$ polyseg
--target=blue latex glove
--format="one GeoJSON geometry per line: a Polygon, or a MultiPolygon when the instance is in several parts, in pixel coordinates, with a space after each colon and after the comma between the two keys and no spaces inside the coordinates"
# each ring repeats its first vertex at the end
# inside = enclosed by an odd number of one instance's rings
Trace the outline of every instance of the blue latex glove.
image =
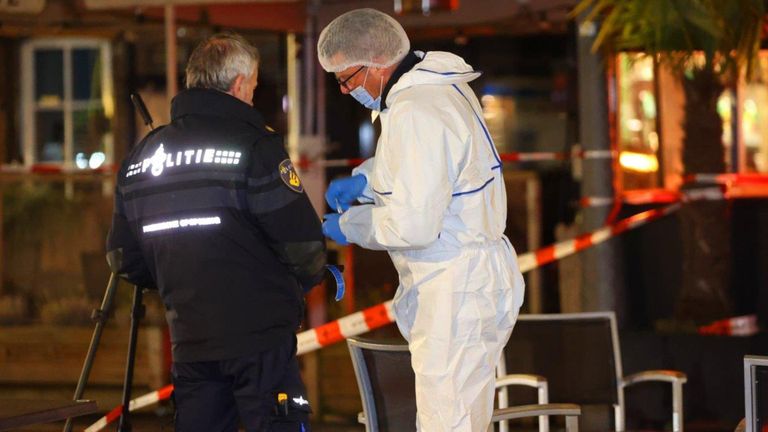
{"type": "Polygon", "coordinates": [[[338,244],[344,246],[350,244],[340,228],[339,221],[341,214],[332,213],[324,215],[324,221],[322,226],[323,234],[333,240],[338,244]]]}
{"type": "Polygon", "coordinates": [[[325,198],[329,206],[338,212],[346,211],[355,200],[362,195],[367,183],[366,177],[361,174],[334,180],[330,183],[326,192],[325,198]]]}

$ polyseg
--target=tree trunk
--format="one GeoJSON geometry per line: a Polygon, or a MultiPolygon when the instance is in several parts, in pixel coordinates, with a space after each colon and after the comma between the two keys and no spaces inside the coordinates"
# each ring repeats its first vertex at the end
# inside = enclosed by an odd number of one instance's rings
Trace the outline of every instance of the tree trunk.
{"type": "MultiPolygon", "coordinates": [[[[684,203],[680,212],[681,234],[683,245],[683,265],[682,286],[679,294],[675,312],[677,320],[705,323],[731,315],[733,307],[730,293],[731,249],[731,232],[727,201],[698,200],[684,203]]],[[[722,121],[716,110],[717,101],[724,88],[712,70],[696,70],[692,78],[682,78],[686,98],[684,127],[683,160],[686,174],[725,173],[724,147],[722,143],[722,121]]],[[[689,182],[682,187],[686,191],[714,186],[689,182]]]]}

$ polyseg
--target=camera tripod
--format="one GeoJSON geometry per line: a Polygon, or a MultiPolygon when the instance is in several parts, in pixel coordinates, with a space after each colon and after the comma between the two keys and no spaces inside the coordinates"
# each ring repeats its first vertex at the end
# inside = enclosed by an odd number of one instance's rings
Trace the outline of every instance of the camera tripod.
{"type": "MultiPolygon", "coordinates": [[[[131,394],[139,325],[141,320],[145,315],[145,307],[143,303],[143,288],[134,285],[133,299],[131,311],[131,321],[122,397],[122,410],[117,429],[120,432],[131,432],[132,428],[130,421],[129,403],[131,399],[131,394]]],[[[92,367],[103,329],[112,310],[114,301],[114,296],[120,278],[113,272],[110,276],[100,308],[93,310],[91,317],[95,322],[95,327],[77,385],[73,399],[78,400],[82,398],[92,367]]],[[[63,432],[72,432],[72,418],[67,418],[63,432]]]]}
{"type": "MultiPolygon", "coordinates": [[[[145,314],[145,308],[143,304],[143,289],[134,285],[133,303],[131,313],[131,322],[122,401],[122,410],[117,431],[122,432],[131,432],[129,409],[129,404],[131,397],[131,392],[139,323],[145,314]]],[[[119,278],[115,273],[111,273],[100,308],[93,311],[91,317],[96,323],[94,331],[73,399],[77,400],[81,398],[92,367],[93,362],[100,340],[103,328],[112,309],[114,293],[118,284],[119,278]]],[[[154,130],[152,118],[139,93],[133,91],[129,96],[137,111],[141,116],[145,125],[154,130]]],[[[72,426],[72,419],[68,417],[63,430],[65,432],[71,432],[72,426]]]]}

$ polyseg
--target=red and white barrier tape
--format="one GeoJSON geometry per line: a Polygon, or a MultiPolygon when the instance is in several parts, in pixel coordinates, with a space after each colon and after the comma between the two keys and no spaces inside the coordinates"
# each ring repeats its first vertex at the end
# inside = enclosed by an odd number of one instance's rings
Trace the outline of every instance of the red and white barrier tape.
{"type": "Polygon", "coordinates": [[[606,226],[590,233],[584,234],[573,239],[565,241],[531,252],[518,256],[519,269],[524,273],[549,263],[563,258],[585,249],[603,242],[624,232],[663,217],[672,213],[680,208],[680,204],[674,204],[663,208],[649,210],[619,221],[612,225],[606,226]]]}
{"type": "Polygon", "coordinates": [[[689,174],[684,177],[684,183],[707,183],[726,184],[743,183],[764,184],[768,184],[768,175],[764,174],[751,173],[749,174],[726,173],[722,174],[689,174]]]}
{"type": "MultiPolygon", "coordinates": [[[[518,256],[518,264],[521,272],[524,273],[603,242],[624,232],[665,216],[679,209],[680,204],[674,204],[667,207],[642,212],[590,233],[531,252],[525,253],[518,256]]],[[[391,309],[393,301],[386,302],[359,312],[349,315],[338,320],[301,333],[297,336],[298,342],[298,354],[303,354],[341,341],[349,337],[358,335],[390,323],[394,322],[394,315],[391,309]]]]}
{"type": "Polygon", "coordinates": [[[709,201],[717,201],[729,198],[728,193],[722,189],[724,188],[717,186],[719,187],[708,187],[704,188],[687,190],[682,192],[682,202],[700,201],[702,200],[709,201]]]}
{"type": "Polygon", "coordinates": [[[580,198],[579,203],[579,207],[583,208],[590,207],[601,207],[610,206],[614,204],[617,200],[612,197],[589,196],[580,198]]]}
{"type": "MultiPolygon", "coordinates": [[[[521,162],[544,161],[552,161],[572,159],[609,159],[614,157],[615,152],[611,150],[582,150],[584,151],[564,152],[520,152],[500,153],[500,159],[504,162],[521,162]]],[[[362,163],[366,159],[358,158],[351,158],[347,159],[311,160],[304,159],[294,162],[298,168],[305,169],[312,166],[316,166],[325,168],[338,167],[354,167],[362,163]]]]}
{"type": "MultiPolygon", "coordinates": [[[[609,159],[615,157],[615,152],[611,150],[580,150],[582,151],[564,152],[515,152],[503,153],[499,155],[502,161],[507,162],[550,161],[574,159],[609,159]]],[[[113,165],[104,165],[96,169],[84,169],[53,163],[40,163],[29,166],[19,165],[0,165],[0,173],[8,173],[65,174],[113,173],[117,167],[113,165]]],[[[325,168],[344,167],[354,167],[361,164],[365,159],[361,158],[314,160],[304,158],[294,162],[298,168],[305,169],[311,166],[316,166],[325,168]]]]}
{"type": "MultiPolygon", "coordinates": [[[[720,186],[691,189],[678,192],[669,190],[659,189],[630,191],[624,192],[618,200],[622,203],[633,205],[662,204],[669,204],[679,202],[687,202],[703,200],[720,200],[732,197],[720,186]]],[[[584,197],[579,200],[580,207],[610,206],[616,203],[618,199],[611,197],[584,197]]]]}
{"type": "Polygon", "coordinates": [[[297,334],[297,356],[344,340],[349,337],[358,335],[394,322],[394,315],[392,309],[392,300],[384,303],[368,308],[315,328],[297,334]]]}
{"type": "Polygon", "coordinates": [[[355,167],[363,163],[366,159],[358,158],[351,158],[347,159],[341,159],[319,160],[300,159],[293,164],[300,169],[306,169],[312,166],[315,166],[323,168],[348,167],[355,167]]]}
{"type": "MultiPolygon", "coordinates": [[[[626,231],[640,226],[670,214],[679,208],[681,204],[674,204],[667,207],[646,211],[584,235],[518,256],[519,270],[524,273],[608,240],[626,231]]],[[[297,334],[297,355],[301,355],[342,341],[349,337],[359,335],[394,322],[395,318],[392,309],[392,300],[368,308],[315,328],[297,334]]],[[[131,412],[170,397],[173,386],[169,385],[131,401],[129,407],[131,412]]],[[[87,428],[85,432],[97,432],[119,417],[123,406],[119,406],[87,428]]]]}
{"type": "Polygon", "coordinates": [[[695,175],[689,175],[684,178],[686,183],[693,183],[718,185],[723,188],[724,192],[725,198],[729,199],[738,198],[768,198],[768,175],[764,174],[697,174],[695,175]]]}
{"type": "MultiPolygon", "coordinates": [[[[297,355],[301,355],[329,345],[334,344],[352,336],[358,335],[394,322],[394,316],[392,312],[392,301],[390,301],[368,308],[310,330],[302,332],[297,335],[297,355]]],[[[174,386],[169,385],[158,390],[142,396],[131,401],[129,407],[131,412],[169,398],[174,386]]],[[[84,431],[87,432],[97,432],[120,417],[124,406],[120,405],[95,422],[84,431]]]]}
{"type": "Polygon", "coordinates": [[[759,328],[756,315],[752,314],[728,318],[716,321],[698,328],[699,334],[708,335],[743,336],[751,336],[759,332],[759,328]]]}
{"type": "Polygon", "coordinates": [[[42,163],[29,166],[19,165],[0,165],[0,173],[13,174],[81,174],[85,175],[92,174],[111,174],[115,172],[115,166],[110,164],[103,165],[95,169],[87,168],[82,169],[70,166],[65,166],[58,164],[42,163]]]}
{"type": "Polygon", "coordinates": [[[511,153],[502,153],[498,155],[503,162],[516,162],[539,161],[543,161],[564,160],[568,158],[568,153],[562,152],[515,152],[511,153]]]}
{"type": "MultiPolygon", "coordinates": [[[[168,385],[158,390],[146,394],[130,401],[129,406],[129,413],[169,398],[173,390],[173,385],[168,385]]],[[[104,416],[85,429],[85,432],[95,432],[101,430],[109,424],[119,418],[122,413],[123,405],[119,405],[104,416]]]]}
{"type": "Polygon", "coordinates": [[[572,152],[572,158],[585,159],[613,159],[616,155],[616,151],[612,150],[583,150],[576,152],[572,152]]]}

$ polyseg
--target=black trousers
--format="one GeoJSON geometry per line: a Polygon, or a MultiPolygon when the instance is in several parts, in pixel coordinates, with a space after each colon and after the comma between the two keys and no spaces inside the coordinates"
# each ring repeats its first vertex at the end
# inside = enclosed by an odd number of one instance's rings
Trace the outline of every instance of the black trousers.
{"type": "Polygon", "coordinates": [[[300,375],[296,355],[296,338],[292,335],[283,344],[271,350],[260,352],[244,357],[229,360],[198,362],[174,362],[172,366],[172,377],[174,386],[173,399],[176,407],[175,432],[236,432],[240,421],[248,432],[310,432],[308,417],[311,411],[300,375]]]}

